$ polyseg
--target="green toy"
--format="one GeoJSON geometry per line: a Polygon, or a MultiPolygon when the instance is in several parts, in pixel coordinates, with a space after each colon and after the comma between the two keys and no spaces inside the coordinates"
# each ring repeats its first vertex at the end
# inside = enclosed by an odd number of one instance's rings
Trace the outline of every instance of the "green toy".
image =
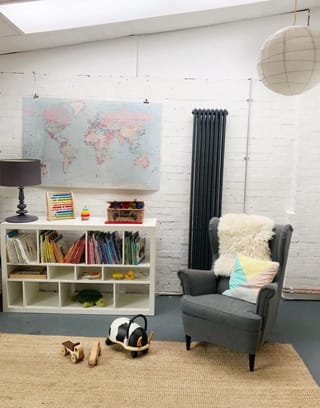
{"type": "Polygon", "coordinates": [[[85,308],[96,306],[102,307],[106,306],[106,302],[102,295],[98,290],[92,289],[83,289],[73,297],[73,300],[80,302],[83,306],[85,308]]]}

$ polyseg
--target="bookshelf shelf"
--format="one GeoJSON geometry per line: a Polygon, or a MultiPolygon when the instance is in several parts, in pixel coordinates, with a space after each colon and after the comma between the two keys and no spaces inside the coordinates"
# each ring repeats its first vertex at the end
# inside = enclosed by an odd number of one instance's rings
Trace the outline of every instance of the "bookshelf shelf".
{"type": "Polygon", "coordinates": [[[141,313],[154,316],[155,280],[155,245],[156,219],[145,219],[142,224],[105,224],[104,218],[92,218],[86,222],[76,219],[48,221],[42,217],[32,223],[11,223],[5,222],[1,224],[1,242],[3,286],[3,311],[10,312],[100,314],[134,314],[141,313]],[[105,307],[96,306],[85,308],[73,297],[83,289],[94,289],[100,292],[105,301],[105,307]],[[78,241],[84,241],[77,244],[78,248],[73,248],[73,253],[67,256],[67,251],[78,241]],[[53,252],[54,240],[61,248],[61,253],[53,252]],[[133,279],[128,278],[133,274],[133,279]]]}

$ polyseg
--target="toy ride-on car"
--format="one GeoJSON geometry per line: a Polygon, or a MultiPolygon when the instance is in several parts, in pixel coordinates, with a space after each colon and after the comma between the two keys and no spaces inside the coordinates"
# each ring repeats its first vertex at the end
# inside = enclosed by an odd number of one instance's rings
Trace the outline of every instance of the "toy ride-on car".
{"type": "Polygon", "coordinates": [[[153,332],[150,333],[148,338],[147,331],[147,320],[145,316],[141,314],[139,314],[130,319],[126,317],[121,317],[114,320],[111,324],[109,330],[109,334],[106,339],[106,345],[116,344],[120,344],[124,349],[130,351],[131,358],[135,358],[138,356],[138,352],[147,353],[151,343],[153,332]],[[144,328],[134,322],[140,316],[144,321],[144,328]]]}
{"type": "Polygon", "coordinates": [[[74,343],[68,340],[62,343],[62,352],[64,356],[70,354],[72,363],[76,363],[84,359],[84,353],[83,348],[84,347],[80,346],[80,342],[74,343]]]}

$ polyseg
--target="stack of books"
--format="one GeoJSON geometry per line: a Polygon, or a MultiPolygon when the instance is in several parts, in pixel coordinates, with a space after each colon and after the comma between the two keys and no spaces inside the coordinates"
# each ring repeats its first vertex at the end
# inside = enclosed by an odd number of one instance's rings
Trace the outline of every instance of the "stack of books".
{"type": "Polygon", "coordinates": [[[125,257],[125,264],[133,265],[137,265],[143,261],[145,257],[145,251],[146,241],[145,237],[141,237],[138,231],[134,233],[126,230],[125,235],[124,245],[125,257]]]}
{"type": "Polygon", "coordinates": [[[67,245],[63,237],[63,235],[54,230],[45,230],[40,233],[40,240],[39,244],[40,250],[40,259],[42,263],[60,263],[64,262],[64,258],[66,254],[67,250],[67,245]]]}
{"type": "Polygon", "coordinates": [[[87,252],[87,264],[122,264],[122,239],[117,231],[111,233],[109,232],[94,232],[92,231],[88,233],[87,252]]]}
{"type": "Polygon", "coordinates": [[[85,262],[85,235],[83,234],[78,240],[74,242],[70,248],[68,250],[63,260],[64,263],[68,263],[77,264],[84,262],[85,262]]]}
{"type": "Polygon", "coordinates": [[[36,263],[37,261],[37,253],[36,246],[31,235],[29,234],[18,232],[18,230],[12,230],[6,234],[6,245],[8,261],[11,263],[19,263],[23,264],[36,263]]]}
{"type": "Polygon", "coordinates": [[[69,248],[62,234],[60,234],[54,230],[46,230],[41,232],[40,237],[40,257],[41,263],[79,263],[84,262],[85,254],[85,235],[83,235],[77,240],[69,248]]]}

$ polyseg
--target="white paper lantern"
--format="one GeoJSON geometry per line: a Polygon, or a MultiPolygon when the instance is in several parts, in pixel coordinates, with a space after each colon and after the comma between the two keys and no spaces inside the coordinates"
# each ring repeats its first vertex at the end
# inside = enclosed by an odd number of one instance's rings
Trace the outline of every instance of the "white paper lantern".
{"type": "Polygon", "coordinates": [[[258,69],[259,77],[265,86],[275,92],[285,95],[295,95],[300,94],[312,88],[320,82],[320,32],[312,30],[309,27],[292,25],[284,28],[278,31],[267,38],[261,49],[258,64],[258,69]]]}

